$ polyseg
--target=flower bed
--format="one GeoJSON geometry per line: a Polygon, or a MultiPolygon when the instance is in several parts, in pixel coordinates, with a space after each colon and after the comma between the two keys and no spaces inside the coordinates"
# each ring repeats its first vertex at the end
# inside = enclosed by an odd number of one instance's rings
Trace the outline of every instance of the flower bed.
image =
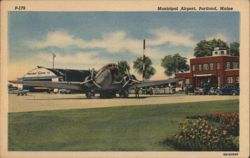
{"type": "Polygon", "coordinates": [[[193,119],[198,119],[198,118],[220,123],[222,129],[227,131],[229,135],[238,136],[239,136],[239,114],[229,114],[221,112],[216,113],[208,114],[207,114],[191,116],[186,118],[193,119]]]}
{"type": "Polygon", "coordinates": [[[180,130],[176,135],[172,137],[167,139],[167,143],[172,146],[178,150],[193,151],[238,151],[239,149],[238,145],[239,127],[239,115],[237,114],[214,113],[212,114],[199,115],[188,117],[189,118],[197,120],[186,120],[180,123],[179,130],[180,130]],[[217,126],[213,123],[216,122],[220,124],[217,126]]]}

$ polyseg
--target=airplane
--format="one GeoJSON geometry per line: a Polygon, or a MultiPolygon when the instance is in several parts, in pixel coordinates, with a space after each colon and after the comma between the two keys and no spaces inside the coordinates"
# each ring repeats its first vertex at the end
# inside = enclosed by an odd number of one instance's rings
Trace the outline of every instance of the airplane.
{"type": "Polygon", "coordinates": [[[118,71],[118,65],[113,63],[111,63],[104,66],[99,70],[98,71],[94,71],[94,69],[90,70],[90,75],[85,78],[84,78],[82,82],[68,82],[62,81],[58,82],[46,81],[8,81],[11,83],[18,84],[22,84],[28,86],[46,87],[51,88],[65,89],[79,91],[85,93],[86,97],[90,99],[91,98],[96,95],[94,94],[96,93],[100,93],[100,97],[103,98],[107,98],[116,97],[117,92],[118,93],[120,97],[127,98],[129,95],[129,90],[131,89],[149,87],[159,86],[166,85],[170,83],[175,83],[184,79],[177,79],[157,80],[153,81],[147,80],[140,81],[131,76],[128,70],[127,71],[127,75],[124,76],[122,80],[118,82],[113,80],[118,71]]]}

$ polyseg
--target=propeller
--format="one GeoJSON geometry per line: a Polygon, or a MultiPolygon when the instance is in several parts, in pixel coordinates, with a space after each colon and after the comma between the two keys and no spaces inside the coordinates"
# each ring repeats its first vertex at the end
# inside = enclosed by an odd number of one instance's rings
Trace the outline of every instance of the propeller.
{"type": "Polygon", "coordinates": [[[127,69],[126,68],[127,74],[127,75],[129,75],[124,77],[124,81],[127,81],[123,84],[122,88],[123,88],[130,84],[134,82],[135,83],[139,83],[140,81],[134,79],[131,75],[129,70],[127,69]]]}
{"type": "Polygon", "coordinates": [[[81,84],[85,84],[90,83],[94,84],[96,87],[101,88],[101,85],[100,85],[95,81],[94,76],[94,69],[90,70],[88,71],[90,71],[90,75],[86,77],[84,81],[82,82],[81,83],[81,84]]]}

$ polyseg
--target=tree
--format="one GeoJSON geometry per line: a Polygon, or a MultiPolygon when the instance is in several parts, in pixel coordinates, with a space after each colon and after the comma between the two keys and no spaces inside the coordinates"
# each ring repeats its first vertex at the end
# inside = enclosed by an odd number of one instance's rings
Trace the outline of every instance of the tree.
{"type": "Polygon", "coordinates": [[[198,43],[197,44],[194,50],[194,56],[196,57],[200,57],[209,56],[209,55],[212,51],[211,47],[209,42],[205,40],[203,40],[198,43]]]}
{"type": "MultiPolygon", "coordinates": [[[[152,62],[150,58],[146,56],[145,56],[144,60],[145,66],[144,74],[144,78],[147,79],[151,78],[156,72],[156,71],[152,66],[152,62]]],[[[143,57],[138,57],[133,63],[133,67],[136,71],[138,73],[141,75],[143,75],[143,57]]]]}
{"type": "Polygon", "coordinates": [[[235,56],[239,56],[239,48],[240,44],[238,42],[234,42],[230,44],[230,55],[235,56]]]}
{"type": "Polygon", "coordinates": [[[187,70],[189,69],[189,65],[185,62],[187,62],[187,59],[185,57],[179,56],[181,55],[177,53],[177,54],[172,55],[168,55],[163,58],[161,64],[161,66],[165,69],[164,73],[168,76],[170,76],[174,74],[174,75],[178,72],[188,71],[187,70]]]}
{"type": "Polygon", "coordinates": [[[127,72],[128,71],[130,70],[130,67],[128,63],[126,62],[128,61],[119,61],[118,64],[118,72],[116,76],[115,77],[116,82],[117,81],[121,81],[122,80],[124,76],[128,75],[127,72]]]}
{"type": "Polygon", "coordinates": [[[229,48],[226,42],[225,42],[220,39],[214,39],[212,40],[208,40],[210,41],[203,40],[198,43],[197,44],[194,50],[194,55],[195,57],[199,57],[212,56],[212,52],[216,46],[217,47],[224,48],[224,49],[229,50],[229,48]]]}

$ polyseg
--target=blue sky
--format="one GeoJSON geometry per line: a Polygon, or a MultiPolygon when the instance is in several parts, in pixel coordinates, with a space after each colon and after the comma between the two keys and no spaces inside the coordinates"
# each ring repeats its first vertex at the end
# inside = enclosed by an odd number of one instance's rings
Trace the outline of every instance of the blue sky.
{"type": "Polygon", "coordinates": [[[152,58],[153,66],[158,70],[153,79],[159,79],[166,78],[160,65],[161,60],[165,55],[178,53],[190,59],[193,55],[193,49],[198,41],[219,38],[229,43],[234,42],[239,42],[239,12],[9,12],[8,18],[9,52],[9,62],[10,72],[16,71],[18,73],[10,73],[9,78],[13,79],[28,71],[37,65],[41,65],[47,67],[51,67],[52,63],[52,53],[57,54],[55,67],[66,68],[88,69],[92,67],[96,69],[109,62],[116,62],[122,60],[127,60],[131,66],[135,58],[142,55],[142,41],[146,38],[146,55],[152,58]]]}

